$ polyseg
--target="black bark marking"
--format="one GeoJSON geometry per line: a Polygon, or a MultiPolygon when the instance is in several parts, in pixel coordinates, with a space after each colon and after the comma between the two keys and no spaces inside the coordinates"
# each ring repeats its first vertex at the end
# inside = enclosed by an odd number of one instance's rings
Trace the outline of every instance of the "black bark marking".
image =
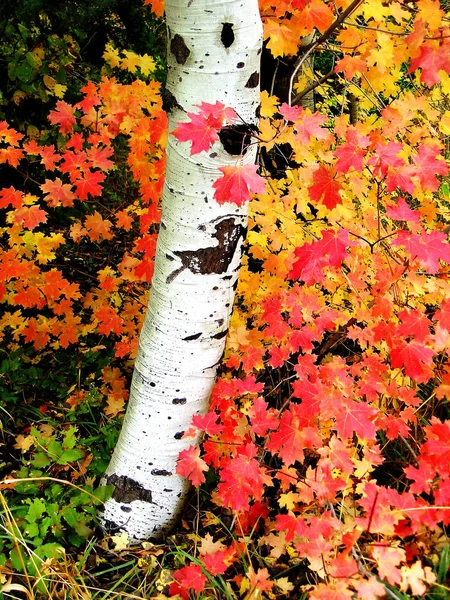
{"type": "Polygon", "coordinates": [[[222,24],[221,37],[221,41],[223,45],[225,48],[229,48],[233,43],[235,39],[233,28],[234,25],[231,23],[227,23],[227,22],[222,24]]]}
{"type": "Polygon", "coordinates": [[[183,65],[185,64],[190,54],[190,51],[185,42],[182,36],[176,34],[171,41],[170,46],[171,53],[173,54],[178,64],[183,65]]]}
{"type": "Polygon", "coordinates": [[[177,405],[182,405],[186,404],[187,400],[186,398],[175,398],[172,400],[172,404],[177,405]]]}
{"type": "Polygon", "coordinates": [[[180,431],[182,432],[177,432],[174,436],[174,438],[178,440],[182,438],[184,434],[184,431],[180,431]]]}
{"type": "Polygon", "coordinates": [[[114,521],[110,520],[103,520],[102,523],[102,527],[106,534],[113,534],[117,533],[121,531],[122,526],[115,523],[114,521]]]}
{"type": "Polygon", "coordinates": [[[228,327],[227,329],[212,336],[211,335],[211,339],[218,339],[218,340],[223,338],[227,336],[228,331],[228,327]]]}
{"type": "Polygon", "coordinates": [[[252,140],[252,133],[258,130],[252,125],[241,124],[239,125],[234,125],[223,127],[218,134],[221,142],[226,152],[233,156],[239,156],[245,154],[252,140]]]}
{"type": "Polygon", "coordinates": [[[163,469],[160,470],[158,469],[155,469],[151,471],[151,474],[155,476],[171,476],[172,474],[173,473],[163,469]]]}
{"type": "Polygon", "coordinates": [[[164,88],[162,92],[162,106],[165,111],[169,113],[175,108],[183,110],[181,106],[177,102],[176,98],[168,89],[164,88]]]}
{"type": "Polygon", "coordinates": [[[184,342],[185,341],[192,341],[198,339],[200,336],[201,338],[202,333],[201,332],[199,333],[188,336],[184,338],[182,338],[184,342]]]}
{"type": "Polygon", "coordinates": [[[245,63],[243,62],[239,62],[238,64],[237,62],[236,68],[240,69],[244,67],[245,65],[245,63]]]}
{"type": "Polygon", "coordinates": [[[113,485],[115,488],[112,497],[115,501],[127,504],[135,500],[143,500],[141,501],[152,503],[152,494],[150,490],[143,488],[141,484],[126,476],[120,476],[113,474],[106,478],[107,485],[113,485]]]}
{"type": "Polygon", "coordinates": [[[245,86],[247,88],[256,88],[259,84],[259,79],[260,77],[258,72],[253,72],[250,76],[245,86]]]}
{"type": "Polygon", "coordinates": [[[132,511],[132,508],[129,506],[123,506],[123,505],[120,507],[123,512],[127,512],[127,513],[132,511]]]}
{"type": "MultiPolygon", "coordinates": [[[[177,275],[185,269],[189,269],[193,274],[218,274],[225,273],[234,256],[239,243],[244,241],[248,229],[241,224],[237,224],[234,217],[225,218],[215,225],[216,232],[214,236],[218,240],[218,245],[213,247],[201,248],[195,251],[175,251],[174,254],[180,258],[182,265],[168,276],[166,282],[171,283],[177,275]]],[[[196,339],[189,335],[185,340],[190,339],[196,339]]]]}

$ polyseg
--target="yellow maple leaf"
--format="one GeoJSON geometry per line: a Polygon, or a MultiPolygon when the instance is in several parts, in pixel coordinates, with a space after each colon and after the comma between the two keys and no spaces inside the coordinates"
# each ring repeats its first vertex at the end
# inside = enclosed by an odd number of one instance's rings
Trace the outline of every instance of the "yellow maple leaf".
{"type": "Polygon", "coordinates": [[[274,57],[297,54],[298,49],[299,37],[298,32],[293,31],[289,26],[275,19],[267,19],[264,25],[264,37],[269,39],[267,46],[272,53],[274,57]]]}
{"type": "Polygon", "coordinates": [[[108,62],[111,67],[119,67],[121,60],[119,51],[110,44],[105,45],[105,50],[102,57],[107,62],[108,62]]]}
{"type": "Polygon", "coordinates": [[[17,434],[15,445],[14,443],[14,448],[19,449],[23,453],[27,452],[33,445],[35,441],[35,437],[33,435],[29,435],[25,436],[21,434],[19,434],[18,436],[17,434]]]}
{"type": "Polygon", "coordinates": [[[136,73],[135,72],[140,65],[141,57],[132,51],[124,50],[123,53],[126,56],[121,60],[120,67],[123,69],[125,69],[132,73],[136,73]]]}
{"type": "Polygon", "coordinates": [[[153,58],[147,54],[143,54],[145,55],[140,56],[139,68],[140,68],[142,74],[144,75],[148,75],[154,71],[156,67],[156,64],[153,58]]]}
{"type": "Polygon", "coordinates": [[[265,90],[262,91],[260,96],[261,104],[260,113],[261,117],[271,118],[276,111],[279,101],[276,96],[269,96],[268,92],[265,90]]]}

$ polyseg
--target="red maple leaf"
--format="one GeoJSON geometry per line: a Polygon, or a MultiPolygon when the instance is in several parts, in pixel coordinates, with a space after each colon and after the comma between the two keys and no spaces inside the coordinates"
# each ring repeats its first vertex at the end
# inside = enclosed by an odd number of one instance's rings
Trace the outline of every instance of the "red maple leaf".
{"type": "Polygon", "coordinates": [[[64,101],[60,100],[56,104],[56,110],[50,111],[48,118],[50,122],[54,125],[60,125],[60,132],[64,135],[72,132],[73,126],[76,122],[75,113],[74,107],[64,101]]]}
{"type": "Polygon", "coordinates": [[[10,205],[16,209],[22,207],[24,194],[20,191],[11,186],[12,187],[2,189],[0,192],[0,208],[6,208],[10,205]]]}
{"type": "Polygon", "coordinates": [[[102,306],[94,311],[94,316],[99,320],[98,328],[99,334],[107,336],[114,332],[117,336],[122,333],[123,325],[123,321],[114,308],[110,306],[102,306]]]}
{"type": "Polygon", "coordinates": [[[164,15],[164,0],[144,0],[144,5],[150,5],[152,11],[156,16],[161,17],[164,15]]]}
{"type": "Polygon", "coordinates": [[[348,230],[342,229],[338,229],[337,231],[333,230],[326,230],[322,231],[322,239],[314,242],[314,247],[316,252],[324,256],[328,255],[329,259],[329,264],[332,266],[340,266],[342,262],[347,256],[347,248],[356,244],[354,241],[351,242],[348,237],[348,230]]]}
{"type": "Polygon", "coordinates": [[[56,167],[56,163],[61,160],[61,155],[54,152],[55,148],[54,145],[47,145],[42,147],[41,156],[41,161],[44,166],[47,170],[53,171],[56,167]]]}
{"type": "Polygon", "coordinates": [[[372,440],[376,438],[377,428],[373,422],[375,418],[378,414],[378,410],[364,402],[357,402],[347,398],[343,398],[341,404],[336,407],[336,429],[341,438],[343,439],[352,437],[354,432],[362,439],[372,440]]]}
{"type": "Polygon", "coordinates": [[[228,506],[233,510],[241,510],[248,509],[249,505],[249,498],[261,499],[263,491],[263,483],[265,479],[258,462],[255,458],[257,451],[256,446],[252,443],[248,443],[243,447],[239,448],[238,454],[229,461],[220,472],[222,481],[218,487],[218,495],[222,502],[223,506],[228,506]]]}
{"type": "Polygon", "coordinates": [[[289,279],[292,279],[304,281],[308,286],[324,280],[324,275],[323,268],[326,264],[326,260],[325,257],[316,252],[314,242],[310,244],[307,243],[302,246],[295,249],[294,254],[297,260],[294,263],[288,275],[289,279]]]}
{"type": "Polygon", "coordinates": [[[403,368],[406,374],[420,383],[426,382],[432,375],[432,371],[430,367],[436,354],[434,350],[425,346],[416,340],[408,342],[404,340],[397,340],[390,352],[391,360],[391,366],[395,368],[403,368]]]}
{"type": "Polygon", "coordinates": [[[310,144],[311,138],[319,139],[323,140],[329,137],[330,134],[328,130],[321,126],[328,120],[326,116],[316,113],[311,115],[305,112],[303,112],[300,119],[295,124],[296,136],[301,143],[306,145],[310,144]]]}
{"type": "Polygon", "coordinates": [[[422,69],[420,81],[430,87],[441,82],[439,71],[442,70],[448,73],[450,72],[450,44],[446,43],[439,44],[431,41],[420,46],[420,52],[419,56],[411,61],[409,70],[406,73],[410,73],[414,71],[418,68],[422,69]]]}
{"type": "Polygon", "coordinates": [[[233,109],[227,108],[221,102],[217,101],[214,105],[204,102],[197,106],[200,108],[200,113],[187,112],[187,115],[191,121],[179,123],[176,128],[172,133],[180,142],[192,141],[190,155],[196,154],[202,151],[207,151],[219,138],[218,133],[223,126],[224,121],[231,122],[236,115],[233,109]]]}
{"type": "Polygon", "coordinates": [[[303,11],[300,18],[303,26],[308,30],[312,32],[315,28],[323,34],[334,21],[334,15],[330,6],[319,0],[311,0],[303,11]]]}
{"type": "Polygon", "coordinates": [[[277,428],[279,423],[276,409],[271,408],[269,409],[266,401],[262,397],[258,397],[253,402],[252,407],[248,410],[248,414],[252,427],[252,431],[257,435],[264,436],[269,429],[272,430],[277,428]]]}
{"type": "Polygon", "coordinates": [[[92,172],[89,169],[82,179],[76,179],[74,183],[77,191],[78,198],[81,200],[86,200],[90,194],[93,197],[99,196],[102,192],[102,186],[99,184],[105,180],[105,175],[99,171],[92,172]]]}
{"type": "Polygon", "coordinates": [[[177,473],[189,479],[194,486],[197,487],[205,481],[204,471],[208,471],[208,467],[204,460],[200,456],[200,447],[191,445],[189,448],[180,452],[176,469],[177,473]]]}
{"type": "Polygon", "coordinates": [[[396,205],[391,205],[386,208],[386,215],[390,218],[394,220],[402,221],[406,221],[418,223],[420,222],[420,215],[419,211],[411,209],[403,197],[399,197],[396,205]]]}
{"type": "Polygon", "coordinates": [[[434,314],[433,319],[438,321],[442,328],[447,329],[445,330],[450,331],[450,299],[444,301],[441,305],[439,310],[434,314]]]}
{"type": "Polygon", "coordinates": [[[226,571],[235,558],[236,550],[231,546],[226,549],[222,549],[218,550],[212,554],[206,554],[203,559],[205,566],[209,573],[213,575],[223,575],[226,571]]]}
{"type": "Polygon", "coordinates": [[[445,160],[440,160],[436,157],[441,156],[439,144],[431,142],[432,143],[424,143],[420,146],[418,154],[419,155],[413,156],[413,161],[416,166],[416,169],[413,174],[419,179],[422,189],[426,190],[435,191],[438,189],[439,185],[438,175],[445,176],[449,173],[449,168],[445,160]]]}
{"type": "Polygon", "coordinates": [[[51,207],[55,207],[61,205],[65,207],[71,207],[74,205],[74,201],[77,197],[72,191],[72,186],[69,184],[64,184],[60,178],[56,178],[54,181],[46,179],[44,184],[41,185],[41,189],[45,195],[45,200],[51,207]]]}
{"type": "Polygon", "coordinates": [[[347,53],[344,57],[337,62],[334,70],[337,73],[344,71],[344,76],[347,80],[351,80],[357,72],[363,75],[367,70],[367,62],[362,59],[360,55],[356,55],[352,56],[347,53]]]}
{"type": "Polygon", "coordinates": [[[24,228],[32,230],[41,223],[45,223],[47,220],[47,216],[46,212],[35,205],[30,206],[23,206],[15,211],[13,214],[13,221],[16,223],[22,223],[24,228]]]}
{"type": "Polygon", "coordinates": [[[405,250],[410,254],[412,260],[418,258],[421,264],[429,273],[434,274],[438,272],[441,266],[438,260],[442,260],[450,264],[450,246],[447,240],[447,235],[441,231],[423,232],[419,234],[414,234],[404,230],[400,230],[392,240],[391,244],[394,246],[404,246],[405,250]]]}
{"type": "Polygon", "coordinates": [[[339,192],[342,186],[335,178],[336,174],[336,169],[332,166],[320,165],[318,169],[313,174],[313,185],[308,188],[308,192],[311,199],[318,202],[322,202],[325,206],[331,210],[337,205],[342,203],[342,199],[339,192]]]}
{"type": "Polygon", "coordinates": [[[368,164],[375,165],[374,174],[375,177],[380,177],[384,178],[387,174],[390,167],[397,168],[402,167],[405,163],[404,159],[397,155],[401,152],[403,145],[398,142],[389,141],[387,144],[376,143],[375,150],[376,153],[369,159],[368,164]]]}
{"type": "Polygon", "coordinates": [[[196,565],[189,565],[173,572],[173,576],[176,582],[171,583],[169,590],[170,596],[174,596],[178,594],[185,600],[187,600],[190,596],[190,590],[192,590],[198,595],[204,588],[207,578],[203,573],[200,566],[196,565]]]}
{"type": "Polygon", "coordinates": [[[429,326],[430,328],[431,323],[423,313],[417,310],[405,309],[399,313],[398,317],[402,320],[402,324],[397,327],[396,332],[397,336],[405,338],[413,335],[417,341],[423,342],[430,333],[429,326]]]}
{"type": "Polygon", "coordinates": [[[338,148],[333,152],[338,158],[336,165],[337,172],[342,173],[347,173],[352,166],[356,171],[361,172],[363,168],[364,160],[366,153],[365,149],[369,144],[369,137],[360,135],[355,128],[348,127],[346,141],[338,148]]]}
{"type": "Polygon", "coordinates": [[[288,411],[285,411],[281,416],[278,429],[276,432],[271,433],[270,438],[266,445],[268,450],[272,452],[276,452],[283,460],[287,466],[291,465],[296,461],[302,461],[304,457],[304,448],[319,448],[322,444],[320,436],[316,427],[310,427],[308,421],[303,414],[303,405],[291,404],[288,411]]]}
{"type": "Polygon", "coordinates": [[[224,174],[223,176],[215,181],[213,186],[216,190],[214,197],[221,204],[228,202],[232,202],[240,206],[251,199],[251,193],[265,193],[265,179],[257,174],[258,165],[253,164],[249,164],[241,166],[225,166],[218,169],[224,174]]]}

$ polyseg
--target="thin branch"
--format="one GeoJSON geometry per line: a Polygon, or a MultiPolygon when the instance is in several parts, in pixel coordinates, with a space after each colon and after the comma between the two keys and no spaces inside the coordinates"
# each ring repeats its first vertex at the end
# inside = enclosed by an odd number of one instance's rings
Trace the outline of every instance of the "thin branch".
{"type": "Polygon", "coordinates": [[[288,101],[290,106],[292,105],[291,100],[293,85],[296,76],[299,70],[309,55],[320,45],[326,41],[345,20],[364,0],[353,0],[353,2],[343,11],[323,34],[314,42],[308,45],[302,46],[302,50],[304,53],[297,63],[290,80],[288,101]]]}
{"type": "Polygon", "coordinates": [[[313,90],[321,85],[335,74],[334,70],[327,73],[311,84],[298,94],[292,99],[292,104],[294,105],[298,104],[303,97],[313,90]]]}

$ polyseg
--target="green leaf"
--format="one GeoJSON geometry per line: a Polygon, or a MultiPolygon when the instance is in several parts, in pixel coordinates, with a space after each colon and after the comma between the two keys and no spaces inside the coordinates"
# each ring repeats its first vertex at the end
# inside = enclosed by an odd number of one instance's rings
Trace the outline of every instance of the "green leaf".
{"type": "Polygon", "coordinates": [[[99,501],[103,503],[111,497],[114,490],[114,486],[112,485],[104,485],[106,486],[101,486],[96,489],[93,493],[93,494],[98,500],[99,501]]]}
{"type": "Polygon", "coordinates": [[[73,449],[76,444],[77,440],[75,436],[75,435],[77,431],[76,427],[72,426],[68,428],[64,434],[64,437],[62,445],[64,449],[73,449]]]}
{"type": "Polygon", "coordinates": [[[13,566],[14,570],[22,573],[24,570],[24,566],[26,561],[24,556],[19,548],[20,547],[14,547],[10,552],[10,559],[13,566]]]}
{"type": "Polygon", "coordinates": [[[46,504],[40,498],[36,498],[32,501],[28,500],[27,501],[30,505],[26,519],[30,524],[41,518],[46,511],[46,504]]]}
{"type": "Polygon", "coordinates": [[[47,467],[51,462],[51,461],[48,456],[45,452],[38,452],[31,461],[31,463],[34,467],[41,468],[47,467]]]}
{"type": "Polygon", "coordinates": [[[63,451],[60,457],[57,461],[58,464],[65,464],[69,462],[73,462],[81,459],[84,458],[85,454],[83,450],[77,449],[72,449],[74,450],[69,450],[63,451]]]}

